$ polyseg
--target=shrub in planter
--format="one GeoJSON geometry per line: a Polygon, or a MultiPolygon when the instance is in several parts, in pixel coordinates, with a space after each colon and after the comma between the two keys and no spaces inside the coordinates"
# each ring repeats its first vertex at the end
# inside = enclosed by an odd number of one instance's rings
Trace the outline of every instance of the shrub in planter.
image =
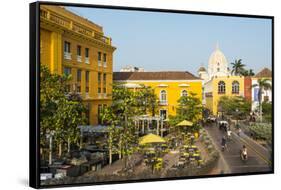
{"type": "Polygon", "coordinates": [[[272,126],[271,124],[263,123],[256,123],[256,124],[249,127],[250,132],[253,134],[254,138],[261,140],[271,141],[272,139],[272,126]]]}

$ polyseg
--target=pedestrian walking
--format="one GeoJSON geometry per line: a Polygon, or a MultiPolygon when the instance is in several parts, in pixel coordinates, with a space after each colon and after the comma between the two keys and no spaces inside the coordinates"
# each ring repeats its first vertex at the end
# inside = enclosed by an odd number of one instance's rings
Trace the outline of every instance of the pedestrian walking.
{"type": "Polygon", "coordinates": [[[227,138],[230,142],[231,139],[232,130],[231,132],[231,130],[227,130],[227,138]]]}
{"type": "Polygon", "coordinates": [[[225,150],[227,145],[226,144],[226,138],[227,137],[223,136],[221,141],[222,151],[224,151],[225,150]]]}
{"type": "Polygon", "coordinates": [[[238,136],[240,136],[242,131],[240,127],[239,126],[237,133],[238,136]]]}

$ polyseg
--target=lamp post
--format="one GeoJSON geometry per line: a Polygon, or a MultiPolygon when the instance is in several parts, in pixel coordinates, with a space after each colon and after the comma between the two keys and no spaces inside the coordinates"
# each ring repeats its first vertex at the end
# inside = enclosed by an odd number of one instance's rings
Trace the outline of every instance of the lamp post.
{"type": "Polygon", "coordinates": [[[52,163],[52,156],[53,142],[53,137],[55,133],[54,131],[50,131],[50,132],[46,134],[46,138],[49,139],[49,165],[53,164],[52,163]]]}
{"type": "Polygon", "coordinates": [[[236,118],[237,116],[236,121],[236,126],[238,129],[238,122],[239,118],[238,120],[239,113],[239,109],[237,107],[235,111],[236,111],[236,118]]]}

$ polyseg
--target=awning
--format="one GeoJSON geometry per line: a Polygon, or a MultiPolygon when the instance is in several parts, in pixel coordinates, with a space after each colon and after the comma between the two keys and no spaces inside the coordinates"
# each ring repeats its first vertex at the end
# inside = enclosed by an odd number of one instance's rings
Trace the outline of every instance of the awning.
{"type": "MultiPolygon", "coordinates": [[[[84,132],[93,133],[105,133],[109,132],[109,130],[111,126],[99,125],[81,125],[77,127],[81,130],[80,131],[84,133],[84,132]]],[[[120,128],[122,127],[116,126],[116,128],[120,128]]]]}
{"type": "Polygon", "coordinates": [[[191,126],[194,124],[192,122],[185,120],[183,120],[183,121],[177,124],[176,126],[191,126]]]}
{"type": "Polygon", "coordinates": [[[140,138],[139,143],[141,145],[153,143],[165,143],[166,141],[161,137],[157,135],[153,134],[149,134],[147,135],[146,135],[140,138]]]}

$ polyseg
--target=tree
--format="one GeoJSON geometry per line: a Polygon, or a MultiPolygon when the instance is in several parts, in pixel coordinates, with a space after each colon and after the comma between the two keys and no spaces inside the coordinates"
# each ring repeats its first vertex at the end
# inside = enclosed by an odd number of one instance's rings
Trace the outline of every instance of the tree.
{"type": "MultiPolygon", "coordinates": [[[[102,122],[105,123],[110,126],[109,128],[108,135],[108,139],[109,157],[109,164],[112,164],[112,154],[117,153],[113,151],[119,149],[119,147],[120,131],[118,127],[118,123],[120,123],[117,115],[114,113],[113,108],[112,106],[108,107],[107,107],[102,111],[101,116],[102,122]]],[[[121,151],[119,151],[119,158],[121,158],[121,151]]]]}
{"type": "Polygon", "coordinates": [[[81,100],[74,100],[70,98],[74,96],[71,96],[67,98],[59,100],[56,112],[56,114],[54,114],[54,120],[56,121],[55,125],[56,129],[56,138],[58,142],[59,147],[59,151],[58,156],[61,157],[62,153],[62,145],[63,143],[67,143],[67,152],[69,152],[71,143],[77,143],[79,139],[80,135],[80,131],[77,125],[81,125],[86,123],[86,115],[84,114],[86,110],[81,100]]]}
{"type": "Polygon", "coordinates": [[[218,105],[219,106],[219,110],[229,115],[235,116],[236,119],[243,118],[250,112],[251,108],[251,102],[247,101],[244,97],[240,96],[221,96],[218,105]]]}
{"type": "Polygon", "coordinates": [[[232,68],[231,74],[233,74],[237,76],[240,75],[242,75],[245,69],[244,70],[245,65],[243,64],[242,63],[242,59],[238,59],[231,63],[232,67],[232,68]]]}
{"type": "Polygon", "coordinates": [[[262,102],[262,111],[264,119],[265,120],[268,122],[271,122],[272,120],[272,103],[270,102],[264,102],[266,101],[262,102]]]}
{"type": "Polygon", "coordinates": [[[253,84],[252,87],[253,88],[257,87],[259,88],[258,93],[259,111],[260,120],[262,123],[262,95],[264,91],[264,90],[271,89],[272,87],[270,81],[270,79],[264,78],[261,79],[258,79],[257,82],[257,84],[253,84]]]}
{"type": "Polygon", "coordinates": [[[140,112],[138,113],[144,114],[148,114],[149,111],[154,117],[157,111],[158,107],[158,99],[155,93],[154,89],[153,89],[150,87],[144,86],[146,85],[141,85],[142,87],[136,91],[135,95],[137,106],[140,112]]]}
{"type": "MultiPolygon", "coordinates": [[[[114,139],[118,134],[118,140],[119,158],[124,158],[125,168],[127,167],[127,161],[128,157],[132,154],[135,147],[134,145],[137,143],[136,127],[133,121],[133,117],[138,114],[138,110],[136,108],[137,105],[136,96],[133,91],[127,89],[124,85],[120,84],[114,84],[112,92],[112,105],[104,112],[102,117],[106,123],[112,126],[113,128],[118,126],[121,128],[118,130],[112,130],[112,134],[111,134],[114,139]]],[[[108,144],[112,147],[111,139],[108,144]]]]}
{"type": "Polygon", "coordinates": [[[177,109],[177,115],[181,115],[185,119],[193,122],[197,122],[202,116],[203,107],[202,107],[200,99],[196,97],[196,94],[191,92],[188,96],[181,96],[178,102],[179,105],[177,109]]]}
{"type": "Polygon", "coordinates": [[[178,101],[178,104],[176,116],[171,116],[169,122],[171,126],[174,126],[180,122],[184,120],[192,121],[193,122],[195,126],[197,126],[196,124],[202,116],[203,107],[202,106],[201,101],[200,99],[196,97],[196,94],[191,92],[188,96],[181,96],[178,101]]]}
{"type": "Polygon", "coordinates": [[[255,74],[252,69],[248,69],[250,70],[244,70],[242,73],[243,76],[254,76],[255,74]]]}
{"type": "Polygon", "coordinates": [[[85,112],[85,108],[82,102],[83,101],[73,98],[77,95],[70,95],[66,94],[67,85],[71,77],[65,75],[61,76],[57,74],[51,74],[49,70],[46,66],[42,65],[40,72],[40,140],[41,148],[48,147],[48,144],[46,136],[49,134],[53,134],[55,138],[54,145],[55,148],[58,148],[58,155],[61,156],[62,152],[62,144],[67,141],[68,145],[68,150],[69,152],[70,143],[76,142],[79,137],[79,133],[78,126],[84,124],[85,112]]]}

